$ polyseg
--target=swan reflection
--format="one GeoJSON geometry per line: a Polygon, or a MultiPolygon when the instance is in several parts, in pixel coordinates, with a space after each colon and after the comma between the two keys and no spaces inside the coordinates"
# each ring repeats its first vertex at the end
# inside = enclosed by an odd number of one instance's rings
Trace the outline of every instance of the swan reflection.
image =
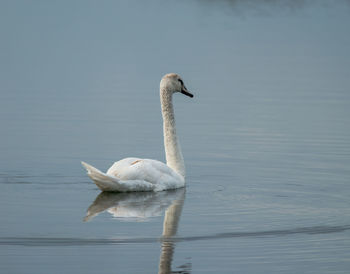
{"type": "Polygon", "coordinates": [[[191,268],[191,264],[186,264],[180,267],[182,270],[172,272],[171,265],[175,248],[175,242],[171,239],[177,232],[180,217],[185,197],[185,188],[160,192],[145,192],[123,193],[102,192],[97,196],[95,200],[88,209],[84,221],[88,221],[91,220],[102,212],[108,212],[114,217],[129,221],[141,221],[146,220],[151,217],[161,216],[165,210],[165,215],[163,225],[163,231],[161,239],[161,252],[159,264],[159,274],[178,273],[190,273],[191,268]]]}

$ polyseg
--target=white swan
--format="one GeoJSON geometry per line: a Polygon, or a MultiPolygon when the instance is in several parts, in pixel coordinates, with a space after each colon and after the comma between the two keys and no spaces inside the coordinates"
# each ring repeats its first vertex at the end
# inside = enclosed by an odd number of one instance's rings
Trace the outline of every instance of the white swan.
{"type": "Polygon", "coordinates": [[[164,142],[166,158],[166,164],[156,160],[135,158],[126,158],[114,163],[105,173],[84,162],[81,164],[86,168],[88,175],[99,188],[103,191],[116,191],[120,192],[139,191],[159,191],[178,188],[185,186],[185,166],[179,142],[177,138],[173,106],[172,99],[172,95],[178,91],[192,98],[193,96],[186,88],[180,76],[174,73],[171,73],[164,76],[160,83],[160,96],[163,121],[163,126],[164,142]]]}

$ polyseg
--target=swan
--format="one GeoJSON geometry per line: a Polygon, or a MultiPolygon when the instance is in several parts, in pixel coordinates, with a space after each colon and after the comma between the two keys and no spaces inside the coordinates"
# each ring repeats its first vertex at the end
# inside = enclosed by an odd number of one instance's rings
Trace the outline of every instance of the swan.
{"type": "Polygon", "coordinates": [[[164,148],[165,146],[166,163],[151,159],[144,159],[132,157],[122,159],[114,163],[105,173],[90,165],[84,162],[80,162],[87,171],[88,175],[101,191],[121,192],[144,191],[160,191],[179,188],[185,186],[185,166],[179,142],[176,133],[175,119],[172,98],[173,94],[179,92],[192,98],[193,94],[189,92],[185,86],[183,81],[179,75],[174,73],[169,73],[162,78],[160,84],[160,97],[163,122],[164,148]]]}

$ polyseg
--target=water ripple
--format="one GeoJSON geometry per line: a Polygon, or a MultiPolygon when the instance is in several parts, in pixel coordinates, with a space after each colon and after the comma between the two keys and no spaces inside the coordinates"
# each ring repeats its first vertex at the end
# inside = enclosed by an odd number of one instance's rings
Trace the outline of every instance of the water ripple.
{"type": "Polygon", "coordinates": [[[155,243],[160,242],[188,242],[202,240],[222,239],[229,238],[239,238],[262,237],[279,237],[298,234],[307,234],[311,235],[320,234],[338,233],[350,230],[350,225],[345,225],[341,226],[318,226],[297,228],[281,230],[274,230],[250,232],[232,232],[198,236],[176,237],[163,237],[159,238],[155,237],[143,238],[82,238],[34,237],[0,237],[0,245],[9,245],[32,246],[85,246],[108,245],[133,244],[155,243]]]}

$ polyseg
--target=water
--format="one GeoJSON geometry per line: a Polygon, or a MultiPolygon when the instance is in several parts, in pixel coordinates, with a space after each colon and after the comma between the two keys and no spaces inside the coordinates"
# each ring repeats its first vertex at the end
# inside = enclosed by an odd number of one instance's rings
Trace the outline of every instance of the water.
{"type": "Polygon", "coordinates": [[[0,70],[0,273],[172,273],[348,273],[350,266],[350,128],[348,120],[350,116],[350,38],[347,31],[350,21],[350,6],[348,1],[286,1],[281,4],[274,1],[197,1],[102,2],[97,5],[94,1],[26,2],[4,1],[0,4],[1,63],[0,70]],[[130,155],[164,160],[158,88],[161,76],[168,72],[179,72],[188,88],[196,96],[192,99],[176,94],[175,107],[178,130],[187,167],[187,189],[168,192],[135,194],[102,194],[89,180],[79,162],[83,160],[105,170],[116,160],[130,155]]]}

